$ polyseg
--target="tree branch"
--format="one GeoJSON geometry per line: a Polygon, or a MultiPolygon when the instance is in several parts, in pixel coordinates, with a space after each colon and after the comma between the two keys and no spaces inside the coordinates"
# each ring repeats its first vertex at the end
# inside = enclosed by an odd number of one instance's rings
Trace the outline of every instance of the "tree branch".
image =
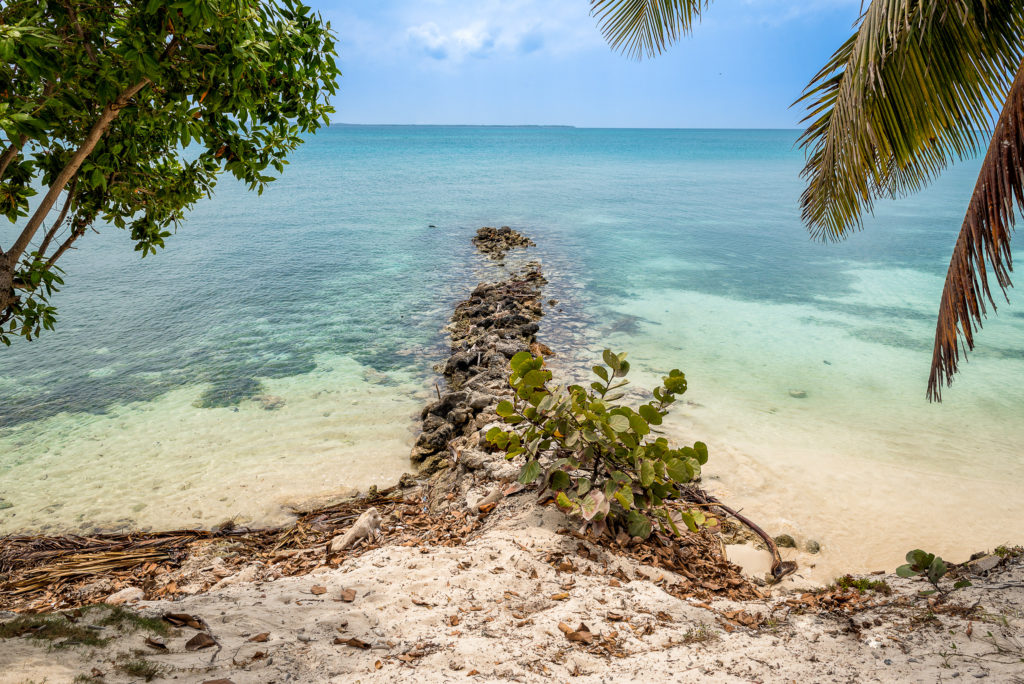
{"type": "Polygon", "coordinates": [[[77,183],[77,177],[72,183],[67,193],[67,197],[58,218],[45,236],[43,241],[37,252],[41,260],[44,257],[47,250],[56,233],[64,221],[71,205],[77,183]]]}
{"type": "Polygon", "coordinates": [[[12,142],[11,144],[0,157],[0,180],[2,180],[4,174],[10,163],[16,158],[25,142],[27,141],[27,136],[22,135],[17,143],[12,142]]]}
{"type": "MultiPolygon", "coordinates": [[[[5,257],[12,268],[27,248],[35,234],[67,184],[71,180],[122,109],[144,88],[153,82],[147,77],[124,90],[115,100],[104,108],[80,147],[57,176],[48,191],[18,238],[5,257]]],[[[168,44],[160,57],[160,62],[173,54],[179,44],[177,38],[173,38],[168,44]]]]}
{"type": "Polygon", "coordinates": [[[72,231],[72,232],[68,237],[61,245],[58,249],[47,261],[44,268],[48,271],[60,257],[69,249],[70,249],[74,242],[86,232],[86,226],[80,226],[72,231]]]}

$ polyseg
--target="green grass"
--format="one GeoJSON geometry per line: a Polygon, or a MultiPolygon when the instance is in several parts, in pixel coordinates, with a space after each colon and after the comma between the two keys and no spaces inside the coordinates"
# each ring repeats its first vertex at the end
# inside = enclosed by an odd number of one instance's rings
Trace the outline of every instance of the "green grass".
{"type": "Polygon", "coordinates": [[[147,682],[162,674],[163,668],[159,665],[136,657],[135,659],[123,660],[115,664],[115,669],[123,673],[131,676],[144,678],[147,682]]]}
{"type": "Polygon", "coordinates": [[[686,644],[705,643],[713,641],[718,638],[717,634],[706,625],[702,623],[699,627],[690,629],[682,636],[682,643],[686,644]]]}
{"type": "Polygon", "coordinates": [[[1002,558],[1016,558],[1024,554],[1024,547],[1020,546],[1016,546],[1000,545],[994,549],[993,553],[1002,558]]]}
{"type": "Polygon", "coordinates": [[[834,585],[842,589],[857,589],[859,593],[863,593],[871,591],[885,595],[892,595],[892,588],[884,580],[872,580],[865,578],[857,579],[850,575],[846,575],[835,579],[834,585]]]}
{"type": "Polygon", "coordinates": [[[169,625],[161,619],[145,617],[121,606],[108,606],[104,604],[99,604],[95,606],[90,606],[89,610],[108,608],[110,612],[99,620],[96,625],[115,627],[122,631],[134,631],[143,630],[163,635],[169,632],[169,625]]]}
{"type": "Polygon", "coordinates": [[[49,614],[47,615],[25,615],[0,625],[0,639],[5,639],[24,636],[50,641],[56,649],[73,645],[104,646],[109,642],[109,638],[102,637],[98,631],[74,623],[62,614],[49,614]]]}
{"type": "Polygon", "coordinates": [[[122,633],[145,631],[166,635],[171,627],[158,618],[145,617],[121,606],[110,606],[103,603],[70,612],[23,615],[0,625],[0,639],[24,637],[49,641],[54,649],[78,645],[100,647],[107,645],[112,637],[103,636],[104,632],[93,627],[113,628],[122,633]]]}

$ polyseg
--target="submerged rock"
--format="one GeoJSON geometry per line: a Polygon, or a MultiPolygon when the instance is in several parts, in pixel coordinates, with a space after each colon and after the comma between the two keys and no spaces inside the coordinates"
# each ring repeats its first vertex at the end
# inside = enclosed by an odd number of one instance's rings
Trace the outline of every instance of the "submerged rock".
{"type": "Polygon", "coordinates": [[[805,550],[809,553],[816,554],[820,552],[820,545],[818,541],[812,540],[808,540],[805,544],[805,550]]]}
{"type": "Polygon", "coordinates": [[[776,545],[781,548],[796,548],[796,544],[794,539],[791,535],[787,534],[780,534],[774,538],[776,545]]]}
{"type": "Polygon", "coordinates": [[[480,228],[472,241],[478,248],[482,252],[494,260],[500,261],[511,248],[535,246],[533,241],[507,226],[502,226],[501,228],[485,227],[480,228]]]}
{"type": "Polygon", "coordinates": [[[800,389],[789,389],[789,395],[794,398],[802,399],[807,397],[808,393],[804,390],[800,389]]]}

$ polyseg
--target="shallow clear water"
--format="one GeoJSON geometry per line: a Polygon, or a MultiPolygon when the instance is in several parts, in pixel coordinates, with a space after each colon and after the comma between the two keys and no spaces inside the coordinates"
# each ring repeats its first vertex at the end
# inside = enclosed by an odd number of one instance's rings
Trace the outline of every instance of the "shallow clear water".
{"type": "MultiPolygon", "coordinates": [[[[671,426],[677,436],[708,441],[713,456],[706,471],[716,489],[770,529],[823,543],[812,574],[828,574],[839,558],[848,569],[892,567],[909,547],[922,546],[951,557],[1024,536],[1024,504],[1016,494],[1024,483],[1024,313],[1007,305],[986,325],[977,350],[941,406],[924,401],[933,320],[946,264],[978,165],[964,162],[916,197],[881,204],[862,232],[837,245],[812,242],[798,220],[801,156],[790,131],[701,131],[335,126],[306,143],[278,182],[260,198],[227,180],[190,215],[163,252],[142,262],[115,229],[88,238],[66,261],[68,289],[59,296],[59,328],[39,341],[0,351],[0,506],[0,532],[147,525],[214,524],[233,514],[259,523],[281,520],[284,502],[394,481],[406,466],[414,414],[433,388],[433,365],[445,351],[440,329],[455,302],[489,270],[468,242],[480,225],[513,225],[532,236],[551,281],[547,295],[560,301],[543,331],[567,372],[605,345],[630,352],[641,385],[674,366],[687,371],[691,389],[671,426]]],[[[9,242],[10,228],[0,228],[0,245],[9,242]]]]}

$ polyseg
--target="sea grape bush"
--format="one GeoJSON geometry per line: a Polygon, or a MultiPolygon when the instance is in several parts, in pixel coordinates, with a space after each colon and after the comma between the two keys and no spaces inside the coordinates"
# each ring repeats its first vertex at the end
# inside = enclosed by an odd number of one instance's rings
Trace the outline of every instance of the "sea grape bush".
{"type": "Polygon", "coordinates": [[[648,538],[655,526],[663,532],[679,534],[683,526],[695,532],[702,525],[717,524],[698,509],[681,506],[681,486],[698,478],[709,453],[703,441],[676,450],[666,438],[652,436],[670,407],[687,388],[686,376],[676,368],[653,391],[653,400],[634,408],[616,403],[625,396],[626,377],[630,367],[625,355],[603,350],[603,364],[592,367],[597,380],[588,386],[574,385],[564,388],[552,384],[552,373],[544,368],[544,358],[524,351],[511,358],[509,382],[514,392],[513,399],[500,402],[495,411],[511,429],[494,426],[485,434],[488,441],[505,452],[508,459],[524,458],[518,481],[526,485],[541,479],[543,487],[553,493],[558,508],[580,518],[599,535],[609,530],[609,522],[625,528],[632,537],[648,538]]]}
{"type": "MultiPolygon", "coordinates": [[[[896,568],[896,575],[906,578],[921,576],[928,580],[934,589],[918,592],[922,596],[928,596],[942,591],[938,582],[946,575],[948,568],[942,558],[934,554],[928,553],[920,549],[915,549],[906,554],[907,563],[896,568]]],[[[967,586],[971,586],[971,582],[965,579],[954,582],[953,589],[959,589],[967,586]]]]}

